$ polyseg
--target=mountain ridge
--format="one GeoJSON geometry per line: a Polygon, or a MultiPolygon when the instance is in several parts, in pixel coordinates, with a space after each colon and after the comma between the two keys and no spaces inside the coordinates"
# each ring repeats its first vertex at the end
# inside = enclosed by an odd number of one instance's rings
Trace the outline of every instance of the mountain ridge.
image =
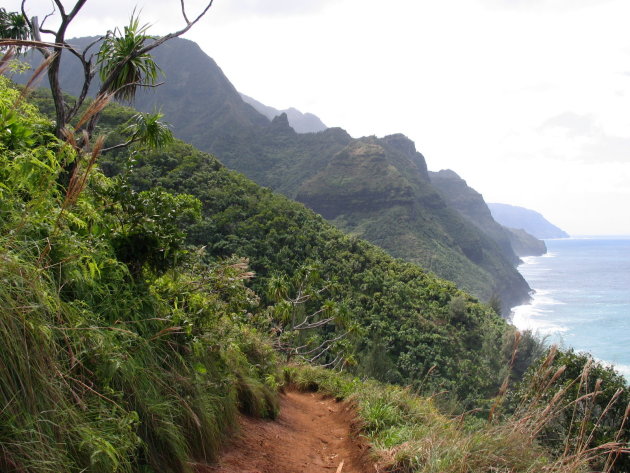
{"type": "Polygon", "coordinates": [[[286,114],[290,125],[297,133],[316,133],[324,130],[328,128],[321,120],[320,118],[313,114],[308,112],[304,113],[292,107],[281,110],[275,108],[264,104],[257,100],[242,93],[239,93],[242,99],[270,120],[284,113],[286,114]]]}
{"type": "Polygon", "coordinates": [[[545,243],[523,230],[514,229],[504,226],[495,220],[488,205],[481,194],[473,189],[456,173],[451,170],[442,170],[438,172],[430,172],[431,181],[438,189],[445,200],[473,224],[497,243],[506,257],[516,265],[520,262],[519,257],[530,256],[539,256],[546,253],[546,247],[545,243]]]}
{"type": "MultiPolygon", "coordinates": [[[[528,300],[530,288],[515,267],[514,258],[505,256],[495,242],[448,204],[430,182],[425,159],[416,149],[413,141],[401,134],[354,139],[342,128],[330,128],[317,133],[298,134],[291,126],[285,113],[270,121],[245,102],[215,62],[193,42],[177,38],[155,50],[155,60],[169,79],[164,86],[138,92],[135,105],[141,111],[152,111],[159,105],[176,136],[204,151],[212,153],[229,167],[241,172],[259,184],[311,205],[316,212],[330,212],[331,221],[342,230],[380,245],[393,255],[426,267],[439,276],[453,281],[482,300],[488,300],[499,295],[503,302],[503,312],[528,300]],[[354,164],[343,166],[342,158],[354,164]],[[349,188],[343,184],[343,179],[353,184],[349,188]],[[377,198],[377,205],[373,205],[372,197],[377,198]],[[343,169],[343,176],[335,175],[343,169]],[[371,148],[375,153],[364,153],[371,148]]],[[[65,85],[62,76],[62,87],[72,92],[72,87],[65,85]]]]}
{"type": "Polygon", "coordinates": [[[495,220],[507,227],[517,229],[521,229],[534,236],[539,239],[556,238],[568,238],[569,234],[544,218],[539,212],[529,209],[513,205],[497,203],[489,203],[488,205],[495,220]]]}

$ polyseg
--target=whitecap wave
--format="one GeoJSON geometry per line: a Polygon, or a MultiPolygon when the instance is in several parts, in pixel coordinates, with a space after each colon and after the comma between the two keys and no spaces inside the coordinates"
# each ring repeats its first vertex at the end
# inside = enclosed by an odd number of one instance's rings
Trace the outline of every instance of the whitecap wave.
{"type": "MultiPolygon", "coordinates": [[[[628,382],[630,382],[630,365],[617,363],[604,360],[597,358],[593,358],[598,362],[605,366],[610,366],[618,373],[625,377],[628,382]]],[[[590,354],[588,351],[584,351],[585,353],[590,354]]]]}
{"type": "Polygon", "coordinates": [[[553,313],[551,306],[565,304],[553,298],[552,291],[546,290],[535,290],[533,296],[532,301],[528,304],[517,306],[512,308],[511,319],[512,324],[520,330],[529,330],[542,336],[559,335],[568,331],[568,327],[552,322],[547,318],[548,314],[553,313]]]}
{"type": "Polygon", "coordinates": [[[618,364],[614,363],[613,362],[612,367],[623,376],[627,379],[626,380],[630,383],[630,365],[618,364]]]}
{"type": "Polygon", "coordinates": [[[537,259],[541,257],[539,256],[526,256],[520,258],[522,262],[521,265],[528,265],[537,264],[537,259]]]}
{"type": "Polygon", "coordinates": [[[542,309],[546,306],[565,305],[566,303],[556,299],[553,296],[553,291],[549,290],[539,289],[535,289],[533,292],[533,298],[530,305],[536,309],[545,312],[549,312],[551,311],[542,309]]]}

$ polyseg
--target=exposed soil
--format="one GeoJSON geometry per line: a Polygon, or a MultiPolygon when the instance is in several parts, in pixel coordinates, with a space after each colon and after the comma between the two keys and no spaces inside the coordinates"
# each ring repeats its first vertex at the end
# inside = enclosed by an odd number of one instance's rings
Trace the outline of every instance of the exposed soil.
{"type": "Polygon", "coordinates": [[[351,409],[345,404],[315,393],[289,392],[281,396],[281,409],[279,417],[274,421],[255,419],[244,417],[240,418],[240,432],[222,454],[218,464],[199,468],[199,473],[372,473],[375,469],[367,464],[367,448],[351,436],[351,426],[354,420],[351,409]]]}

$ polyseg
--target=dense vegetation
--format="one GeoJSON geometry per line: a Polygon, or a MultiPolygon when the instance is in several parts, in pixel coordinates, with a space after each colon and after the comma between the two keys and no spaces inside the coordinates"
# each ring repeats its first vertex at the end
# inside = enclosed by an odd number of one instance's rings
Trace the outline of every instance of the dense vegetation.
{"type": "MultiPolygon", "coordinates": [[[[86,149],[54,138],[52,125],[1,78],[0,85],[0,308],[1,363],[0,392],[0,469],[8,471],[188,472],[195,463],[211,460],[238,412],[271,417],[277,413],[276,390],[284,380],[300,384],[295,375],[279,376],[279,361],[300,359],[343,368],[357,378],[339,376],[330,371],[315,372],[345,392],[329,392],[342,396],[373,387],[358,404],[373,443],[390,467],[412,471],[458,471],[485,471],[499,466],[517,471],[579,471],[585,463],[582,455],[577,463],[550,462],[531,434],[509,435],[518,424],[527,433],[531,423],[485,426],[481,418],[499,419],[523,404],[542,400],[522,386],[503,408],[491,398],[519,380],[541,346],[529,338],[514,351],[516,333],[495,311],[417,266],[397,260],[375,246],[341,232],[308,209],[255,184],[187,144],[178,141],[158,151],[135,148],[99,155],[99,146],[86,149]],[[411,391],[437,395],[435,403],[454,409],[478,408],[478,416],[464,424],[476,434],[468,435],[439,414],[433,405],[412,395],[411,391]],[[411,386],[407,391],[362,381],[368,376],[411,386]],[[419,454],[440,437],[443,448],[428,461],[419,454]],[[298,329],[308,320],[309,330],[298,329]]],[[[109,134],[103,146],[118,143],[134,112],[113,105],[102,113],[99,132],[109,134]]],[[[624,440],[612,426],[599,440],[624,440]]],[[[552,364],[540,362],[542,368],[527,375],[533,379],[552,364]]],[[[547,437],[552,445],[561,430],[556,427],[547,437]]],[[[37,101],[44,111],[51,104],[43,95],[37,101]]],[[[620,380],[610,376],[606,385],[619,386],[620,380]]],[[[596,417],[612,411],[591,409],[596,417]]]]}
{"type": "MultiPolygon", "coordinates": [[[[158,187],[172,192],[192,194],[202,202],[202,221],[188,227],[189,243],[205,247],[208,258],[247,257],[256,276],[250,284],[268,306],[277,302],[269,293],[269,284],[279,278],[287,281],[287,300],[303,281],[303,273],[318,274],[310,290],[319,294],[304,304],[303,312],[312,313],[331,303],[341,315],[338,322],[326,328],[332,337],[349,332],[331,360],[340,355],[344,357],[344,365],[359,373],[370,373],[383,380],[409,384],[431,390],[446,390],[467,404],[492,394],[500,384],[508,359],[497,355],[510,340],[513,329],[493,311],[457,289],[453,284],[439,279],[417,266],[394,259],[373,245],[345,235],[304,206],[256,185],[239,174],[225,168],[216,159],[180,141],[162,150],[134,156],[132,167],[128,167],[126,153],[102,157],[102,167],[108,174],[123,177],[136,192],[158,187]]],[[[112,126],[125,117],[124,109],[112,107],[102,118],[103,127],[112,126]]],[[[277,317],[270,315],[256,320],[260,328],[271,329],[278,324],[277,317]]]]}
{"type": "Polygon", "coordinates": [[[623,423],[630,418],[630,405],[623,414],[623,402],[608,393],[604,396],[595,387],[598,382],[611,387],[624,386],[605,368],[593,362],[584,365],[571,353],[561,353],[551,350],[529,374],[533,379],[521,386],[531,395],[521,397],[516,405],[507,414],[499,415],[505,400],[503,396],[495,398],[490,417],[483,420],[468,413],[450,418],[445,417],[436,407],[434,398],[419,397],[410,390],[357,379],[309,366],[287,366],[283,374],[289,384],[303,390],[319,391],[350,403],[358,414],[358,431],[370,441],[374,461],[380,471],[411,473],[509,472],[572,473],[591,471],[628,472],[628,436],[623,437],[623,423]],[[568,361],[566,357],[573,358],[567,371],[579,369],[559,382],[556,368],[568,361]],[[548,443],[550,434],[556,438],[556,448],[550,451],[541,446],[541,439],[548,443]],[[594,381],[588,387],[583,379],[607,372],[604,381],[594,381]],[[597,409],[596,404],[603,407],[612,400],[609,407],[616,406],[617,413],[597,409]],[[566,388],[557,390],[558,383],[566,388]],[[578,378],[570,380],[576,373],[578,378]]]}
{"type": "MultiPolygon", "coordinates": [[[[331,220],[339,228],[378,245],[394,256],[419,264],[485,301],[500,297],[504,314],[513,306],[526,301],[530,289],[516,269],[513,254],[506,257],[501,245],[464,218],[440,196],[429,180],[424,157],[416,151],[414,143],[402,135],[394,135],[380,139],[372,137],[354,139],[340,128],[331,128],[319,133],[297,134],[289,125],[286,115],[275,118],[272,122],[245,103],[214,61],[190,41],[175,39],[155,49],[155,59],[169,79],[158,89],[138,91],[134,104],[140,111],[151,112],[159,108],[173,128],[175,135],[200,149],[219,157],[223,164],[244,174],[255,182],[302,202],[331,220]]],[[[60,78],[65,91],[76,94],[81,92],[80,62],[68,54],[60,78]]],[[[92,42],[94,38],[82,38],[70,41],[79,48],[92,42]]]]}
{"type": "Polygon", "coordinates": [[[137,209],[116,198],[115,182],[94,170],[87,176],[90,157],[53,138],[51,123],[40,116],[0,77],[0,308],[0,342],[3,348],[0,357],[0,470],[10,472],[56,472],[191,471],[190,462],[211,460],[234,421],[237,408],[272,417],[276,414],[275,388],[277,367],[271,346],[245,323],[247,311],[257,305],[257,297],[242,284],[248,275],[238,260],[207,265],[185,250],[177,222],[181,217],[194,219],[200,205],[190,196],[175,196],[158,190],[136,195],[146,206],[137,209]],[[140,235],[155,241],[154,253],[121,256],[117,250],[140,235]],[[65,190],[57,184],[65,166],[71,160],[79,164],[74,186],[65,190]]]}

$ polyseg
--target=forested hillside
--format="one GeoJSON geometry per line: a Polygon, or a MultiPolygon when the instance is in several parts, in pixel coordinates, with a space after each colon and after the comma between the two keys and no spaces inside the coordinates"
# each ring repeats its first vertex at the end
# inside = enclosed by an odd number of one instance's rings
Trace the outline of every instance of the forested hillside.
{"type": "MultiPolygon", "coordinates": [[[[202,221],[187,227],[189,243],[204,247],[209,259],[228,258],[234,255],[248,258],[255,275],[251,286],[269,306],[277,302],[270,293],[270,287],[282,282],[285,299],[294,300],[298,292],[312,291],[314,297],[299,308],[301,313],[313,313],[328,304],[338,317],[326,330],[332,334],[349,333],[323,359],[333,361],[338,356],[345,356],[357,372],[366,372],[382,380],[448,390],[461,400],[489,394],[498,385],[505,360],[496,359],[513,330],[493,311],[457,289],[454,284],[439,279],[415,265],[396,260],[377,247],[355,237],[345,235],[312,211],[227,169],[213,157],[181,142],[177,142],[164,149],[134,157],[132,168],[127,168],[128,157],[125,152],[102,157],[101,166],[108,175],[124,177],[133,190],[142,191],[157,187],[173,192],[193,195],[202,202],[202,221]],[[470,378],[463,391],[459,376],[470,378]]],[[[102,126],[113,128],[132,113],[119,107],[112,107],[103,115],[102,126]]],[[[278,324],[270,319],[265,323],[278,324]]]]}
{"type": "Polygon", "coordinates": [[[466,181],[460,178],[453,170],[442,170],[438,172],[430,172],[431,182],[435,185],[444,199],[463,216],[498,244],[505,257],[514,264],[517,264],[519,256],[526,256],[541,255],[546,253],[546,247],[544,242],[529,234],[524,230],[518,230],[504,226],[495,221],[488,205],[484,200],[482,195],[467,185],[466,181]]]}
{"type": "MultiPolygon", "coordinates": [[[[550,457],[536,442],[539,428],[552,440],[570,438],[575,416],[550,425],[545,415],[559,403],[557,397],[503,425],[492,420],[519,410],[516,406],[499,409],[508,387],[518,382],[541,349],[532,337],[521,338],[497,313],[447,282],[413,264],[395,259],[374,245],[345,234],[302,205],[258,185],[190,145],[161,136],[153,151],[139,138],[133,146],[115,148],[130,131],[136,137],[141,123],[160,124],[121,106],[90,103],[70,126],[76,130],[97,113],[100,117],[93,142],[81,144],[70,132],[63,141],[53,136],[54,123],[40,115],[4,78],[0,78],[0,308],[1,362],[0,391],[0,469],[9,472],[148,472],[189,473],[213,460],[235,421],[236,413],[273,418],[277,413],[277,391],[281,385],[324,390],[338,397],[354,396],[370,443],[391,471],[460,471],[464,464],[479,472],[502,465],[511,471],[579,472],[590,460],[604,466],[620,447],[609,447],[591,459],[586,450],[594,436],[550,457]],[[282,366],[289,360],[335,367],[337,372],[282,366]],[[453,422],[437,413],[435,404],[458,414],[473,408],[478,417],[460,416],[453,422]],[[409,386],[402,390],[365,381],[369,376],[409,386]],[[422,399],[413,393],[425,393],[436,398],[422,399]]],[[[566,381],[549,370],[554,357],[548,357],[509,402],[536,407],[546,389],[528,393],[526,386],[566,381]]],[[[603,441],[621,438],[607,420],[590,428],[603,441]]],[[[44,93],[32,99],[44,111],[51,109],[50,99],[44,93]]],[[[592,407],[579,417],[591,422],[592,407]]],[[[606,387],[619,381],[609,372],[606,387]]],[[[573,367],[589,365],[569,358],[573,367]]],[[[575,385],[571,372],[565,390],[575,385]]]]}
{"type": "MultiPolygon", "coordinates": [[[[4,348],[1,382],[0,465],[6,471],[139,471],[189,471],[189,459],[211,460],[237,409],[257,415],[275,416],[275,389],[279,382],[273,345],[284,358],[334,365],[427,391],[448,390],[451,401],[467,406],[495,392],[508,359],[513,330],[503,319],[462,292],[413,265],[395,260],[373,245],[343,234],[311,211],[226,169],[215,159],[179,141],[154,153],[141,149],[99,156],[100,147],[86,153],[53,137],[51,124],[0,80],[2,223],[0,227],[0,252],[2,276],[0,334],[4,348]],[[67,186],[59,185],[70,162],[75,168],[67,186]],[[112,177],[101,174],[97,160],[112,177]],[[305,323],[313,329],[300,332],[305,323]]],[[[118,140],[114,126],[128,124],[133,112],[112,105],[103,115],[101,133],[111,126],[108,140],[118,140]]]]}
{"type": "MultiPolygon", "coordinates": [[[[155,59],[167,79],[163,86],[137,93],[135,107],[146,112],[160,109],[178,137],[217,157],[229,168],[240,171],[260,185],[269,187],[289,197],[303,202],[332,221],[338,228],[379,245],[394,256],[419,264],[485,301],[499,301],[505,315],[512,306],[528,301],[530,288],[515,268],[515,260],[494,240],[467,220],[438,193],[428,178],[425,160],[412,141],[402,135],[394,135],[380,139],[372,137],[354,139],[342,129],[332,128],[318,133],[298,134],[290,126],[285,113],[271,122],[245,103],[214,61],[202,52],[196,44],[182,39],[175,39],[155,49],[155,59]]],[[[62,87],[71,93],[78,93],[80,73],[78,60],[64,53],[65,72],[61,77],[62,87]]],[[[69,41],[79,46],[87,44],[94,38],[82,38],[69,41]]]]}

